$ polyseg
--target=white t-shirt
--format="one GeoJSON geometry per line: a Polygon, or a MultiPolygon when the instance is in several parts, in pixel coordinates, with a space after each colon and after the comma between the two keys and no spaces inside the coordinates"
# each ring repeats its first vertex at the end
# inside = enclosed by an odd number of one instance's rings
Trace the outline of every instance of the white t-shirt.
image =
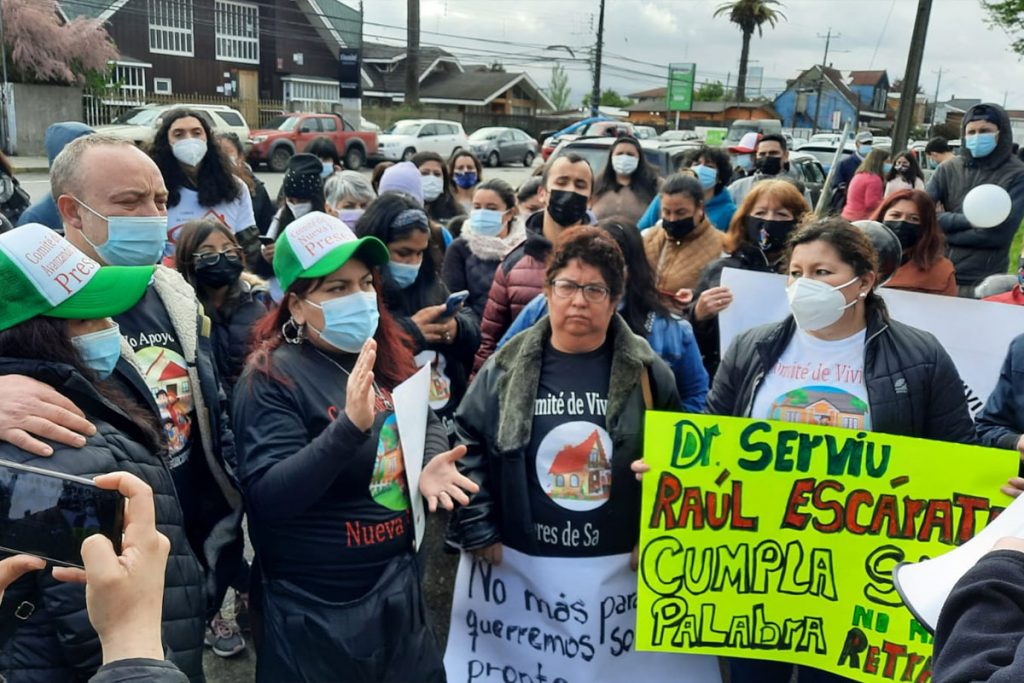
{"type": "Polygon", "coordinates": [[[247,186],[235,176],[234,181],[239,185],[239,196],[231,202],[225,202],[209,207],[201,206],[198,201],[198,193],[190,188],[180,187],[180,199],[177,205],[168,208],[168,242],[165,248],[165,257],[174,258],[177,239],[183,225],[191,220],[204,219],[215,219],[226,225],[235,233],[255,225],[255,221],[251,198],[247,186]]]}
{"type": "Polygon", "coordinates": [[[863,430],[870,430],[870,410],[864,378],[864,352],[866,329],[845,339],[834,341],[821,340],[797,328],[791,341],[775,365],[766,375],[757,392],[750,417],[863,430]]]}

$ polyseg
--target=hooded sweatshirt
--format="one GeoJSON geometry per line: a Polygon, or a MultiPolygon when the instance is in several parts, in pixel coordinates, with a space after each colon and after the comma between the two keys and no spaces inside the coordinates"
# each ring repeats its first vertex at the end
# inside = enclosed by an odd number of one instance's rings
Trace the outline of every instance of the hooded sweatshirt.
{"type": "MultiPolygon", "coordinates": [[[[44,147],[47,154],[49,166],[52,166],[55,159],[65,146],[75,139],[94,133],[93,129],[83,123],[70,121],[51,124],[47,129],[44,139],[44,147]]],[[[63,235],[63,225],[54,199],[51,194],[46,194],[43,198],[33,204],[19,216],[18,226],[30,223],[40,223],[63,235]]]]}
{"type": "Polygon", "coordinates": [[[974,286],[989,275],[1007,271],[1009,247],[1024,215],[1024,163],[1012,153],[1013,138],[1008,116],[1004,109],[994,104],[987,103],[974,106],[964,116],[964,122],[970,121],[974,112],[985,107],[998,119],[999,133],[995,149],[986,157],[975,159],[966,146],[965,123],[961,126],[961,155],[941,164],[927,185],[927,192],[937,202],[941,202],[944,209],[938,216],[939,224],[945,234],[947,245],[947,255],[954,264],[957,283],[961,286],[974,286]],[[999,225],[989,228],[974,228],[963,213],[963,200],[970,190],[982,184],[997,184],[1009,193],[1012,204],[1009,216],[999,225]]]}

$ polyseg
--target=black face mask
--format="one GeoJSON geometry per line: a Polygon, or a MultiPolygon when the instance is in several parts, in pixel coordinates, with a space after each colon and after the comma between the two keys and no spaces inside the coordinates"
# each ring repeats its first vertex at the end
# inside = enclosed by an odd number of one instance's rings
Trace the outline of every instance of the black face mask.
{"type": "Polygon", "coordinates": [[[243,270],[242,262],[233,262],[222,256],[217,262],[209,265],[203,264],[197,265],[195,269],[195,276],[197,281],[206,286],[216,288],[234,283],[240,276],[243,270]]]}
{"type": "Polygon", "coordinates": [[[902,263],[906,263],[910,258],[911,254],[911,250],[919,240],[921,236],[921,225],[903,221],[897,221],[889,220],[882,223],[896,235],[899,240],[903,252],[902,263]]]}
{"type": "Polygon", "coordinates": [[[753,216],[747,216],[744,220],[747,235],[751,242],[758,246],[762,252],[773,252],[783,248],[789,236],[796,227],[796,220],[768,220],[753,216]]]}
{"type": "Polygon", "coordinates": [[[662,226],[671,239],[677,240],[681,240],[691,233],[695,229],[696,225],[695,217],[691,217],[686,218],[673,221],[662,220],[662,226]]]}
{"type": "Polygon", "coordinates": [[[546,210],[555,222],[564,227],[578,224],[586,214],[589,197],[572,191],[558,190],[550,190],[546,210]]]}
{"type": "Polygon", "coordinates": [[[762,174],[772,176],[776,175],[782,171],[782,160],[778,157],[761,157],[756,159],[755,164],[758,171],[762,174]]]}

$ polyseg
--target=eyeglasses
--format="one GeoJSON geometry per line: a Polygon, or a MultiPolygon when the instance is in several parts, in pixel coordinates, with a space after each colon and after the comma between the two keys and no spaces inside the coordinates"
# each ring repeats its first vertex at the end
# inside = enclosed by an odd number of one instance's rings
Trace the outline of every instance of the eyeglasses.
{"type": "Polygon", "coordinates": [[[241,263],[241,251],[237,247],[220,252],[209,252],[193,253],[194,265],[211,266],[216,265],[223,256],[228,262],[235,263],[241,263]]]}
{"type": "Polygon", "coordinates": [[[585,300],[591,303],[600,303],[606,300],[610,294],[610,289],[604,286],[592,284],[582,285],[570,280],[562,279],[550,281],[550,285],[554,294],[560,298],[566,299],[570,299],[574,297],[577,291],[582,290],[583,294],[585,300]]]}

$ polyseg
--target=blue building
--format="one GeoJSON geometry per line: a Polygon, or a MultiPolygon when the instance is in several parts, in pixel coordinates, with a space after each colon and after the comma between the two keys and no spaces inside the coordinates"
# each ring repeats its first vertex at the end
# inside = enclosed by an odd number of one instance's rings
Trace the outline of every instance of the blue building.
{"type": "Polygon", "coordinates": [[[849,75],[849,88],[859,99],[859,116],[862,126],[878,129],[888,129],[891,124],[887,121],[886,104],[891,85],[886,70],[874,70],[872,71],[851,71],[849,75]]]}
{"type": "Polygon", "coordinates": [[[801,73],[797,78],[788,82],[786,90],[775,98],[774,107],[781,118],[784,127],[797,128],[816,128],[823,131],[840,131],[847,123],[851,123],[851,130],[856,130],[860,119],[860,97],[846,85],[840,72],[827,66],[823,70],[818,64],[801,73]],[[819,89],[821,104],[817,106],[819,89]],[[814,119],[816,109],[818,114],[816,123],[814,119]]]}

